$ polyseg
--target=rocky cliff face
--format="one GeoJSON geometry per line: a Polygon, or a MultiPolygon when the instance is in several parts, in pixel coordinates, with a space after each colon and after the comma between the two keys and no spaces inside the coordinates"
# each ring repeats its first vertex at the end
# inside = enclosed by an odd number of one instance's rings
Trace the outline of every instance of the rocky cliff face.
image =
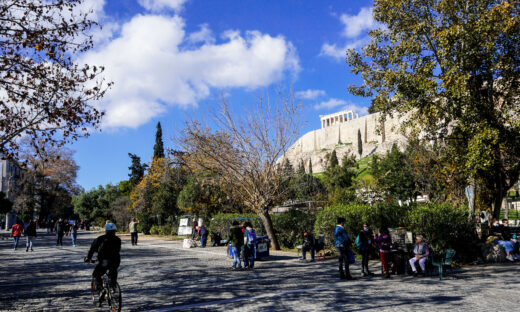
{"type": "Polygon", "coordinates": [[[308,132],[296,141],[288,150],[285,156],[295,167],[302,159],[307,167],[310,158],[315,173],[323,172],[326,164],[326,155],[336,149],[337,156],[341,160],[345,154],[353,154],[359,159],[374,154],[385,154],[396,142],[400,148],[404,147],[407,141],[401,129],[403,118],[388,118],[384,122],[381,122],[379,113],[375,113],[355,119],[336,124],[331,126],[308,132]],[[361,132],[363,151],[361,157],[358,153],[358,131],[361,132]]]}

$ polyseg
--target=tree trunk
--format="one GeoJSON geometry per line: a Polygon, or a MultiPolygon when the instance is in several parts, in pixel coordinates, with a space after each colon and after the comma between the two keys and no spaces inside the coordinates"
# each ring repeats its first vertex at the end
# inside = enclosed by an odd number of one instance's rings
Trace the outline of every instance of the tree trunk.
{"type": "Polygon", "coordinates": [[[468,215],[469,220],[473,220],[475,216],[475,208],[476,192],[475,181],[472,179],[470,183],[470,188],[472,195],[471,202],[468,202],[470,211],[469,212],[469,217],[468,215]]]}
{"type": "Polygon", "coordinates": [[[501,219],[500,218],[500,213],[505,195],[506,192],[504,184],[502,181],[497,181],[496,190],[493,195],[493,217],[497,220],[501,219]]]}
{"type": "Polygon", "coordinates": [[[270,240],[272,248],[276,250],[280,250],[280,247],[275,233],[274,230],[273,224],[267,209],[260,209],[259,214],[261,218],[267,234],[270,240]]]}

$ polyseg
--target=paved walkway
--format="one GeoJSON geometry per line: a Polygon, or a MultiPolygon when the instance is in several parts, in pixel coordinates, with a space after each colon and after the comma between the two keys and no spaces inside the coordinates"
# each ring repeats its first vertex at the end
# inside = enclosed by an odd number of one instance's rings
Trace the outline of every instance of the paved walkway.
{"type": "MultiPolygon", "coordinates": [[[[254,272],[234,272],[229,270],[231,262],[225,255],[225,248],[183,249],[180,242],[155,239],[143,240],[139,246],[133,248],[124,236],[119,280],[123,293],[123,311],[177,311],[181,310],[206,311],[452,311],[520,311],[520,299],[518,287],[520,279],[520,264],[511,264],[467,267],[443,281],[433,278],[395,277],[390,280],[383,280],[378,276],[368,279],[359,278],[354,281],[342,281],[337,278],[336,260],[328,260],[324,263],[299,263],[292,253],[277,253],[268,261],[259,261],[254,272]]],[[[35,245],[35,251],[26,253],[24,246],[15,252],[11,250],[12,240],[0,240],[0,311],[101,311],[91,305],[89,292],[90,276],[94,266],[81,262],[96,234],[79,232],[79,247],[70,247],[70,238],[64,238],[65,247],[54,247],[53,236],[39,235],[35,245]]],[[[360,276],[360,265],[356,263],[353,267],[353,275],[360,276]]],[[[375,261],[371,263],[374,272],[379,271],[379,263],[375,261]]]]}

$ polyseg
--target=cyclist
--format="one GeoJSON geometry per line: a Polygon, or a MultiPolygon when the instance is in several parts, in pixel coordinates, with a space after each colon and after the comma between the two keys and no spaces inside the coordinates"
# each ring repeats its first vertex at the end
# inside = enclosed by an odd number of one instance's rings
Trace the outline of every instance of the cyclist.
{"type": "Polygon", "coordinates": [[[96,290],[102,290],[101,280],[103,275],[107,272],[107,274],[110,279],[111,285],[108,286],[113,287],[117,280],[117,270],[120,264],[120,258],[121,242],[120,238],[115,235],[116,227],[114,223],[107,223],[105,227],[106,234],[101,236],[94,240],[88,253],[87,258],[85,258],[85,262],[92,262],[92,255],[97,252],[98,263],[94,269],[92,275],[94,279],[96,290]]]}

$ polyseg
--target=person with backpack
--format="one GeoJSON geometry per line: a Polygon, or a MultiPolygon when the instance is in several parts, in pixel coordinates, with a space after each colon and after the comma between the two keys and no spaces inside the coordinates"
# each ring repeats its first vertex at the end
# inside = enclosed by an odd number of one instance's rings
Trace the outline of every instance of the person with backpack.
{"type": "Polygon", "coordinates": [[[60,217],[56,222],[54,226],[54,231],[56,234],[56,238],[57,238],[56,242],[56,246],[61,245],[59,246],[63,246],[62,242],[65,231],[65,226],[62,219],[60,217]]]}
{"type": "Polygon", "coordinates": [[[23,231],[23,227],[20,221],[17,221],[11,228],[11,237],[13,237],[14,241],[13,250],[16,250],[18,246],[19,241],[23,231]]]}
{"type": "Polygon", "coordinates": [[[311,259],[310,262],[314,262],[315,260],[315,240],[313,235],[307,232],[304,232],[303,235],[302,252],[302,256],[301,261],[305,261],[306,259],[306,252],[310,250],[311,255],[311,259]]]}
{"type": "MultiPolygon", "coordinates": [[[[93,241],[85,261],[92,263],[92,258],[95,252],[97,255],[97,264],[92,274],[95,288],[98,291],[102,289],[102,277],[106,272],[110,280],[111,284],[110,287],[113,287],[117,281],[117,277],[118,273],[117,270],[120,264],[121,239],[116,236],[116,226],[112,223],[107,223],[105,227],[106,234],[100,236],[93,241]]],[[[104,299],[100,298],[100,302],[104,299]]]]}
{"type": "Polygon", "coordinates": [[[340,216],[337,221],[337,225],[334,231],[334,238],[335,246],[337,251],[339,262],[339,270],[341,279],[353,280],[354,278],[351,276],[349,268],[350,261],[349,258],[349,252],[351,252],[351,246],[352,242],[347,233],[344,227],[346,219],[340,216]]]}
{"type": "Polygon", "coordinates": [[[245,236],[244,244],[245,248],[244,257],[244,267],[247,269],[254,269],[255,250],[256,238],[256,233],[252,226],[251,222],[247,222],[246,227],[244,232],[245,236]]]}
{"type": "Polygon", "coordinates": [[[384,278],[390,278],[388,262],[390,257],[392,240],[387,227],[381,227],[380,230],[380,234],[375,238],[375,242],[378,244],[379,248],[380,257],[385,273],[384,278]]]}
{"type": "Polygon", "coordinates": [[[30,247],[31,252],[32,250],[33,252],[33,242],[37,235],[36,227],[36,223],[32,220],[31,219],[24,232],[24,233],[26,237],[26,252],[28,252],[30,247]]]}
{"type": "Polygon", "coordinates": [[[232,222],[232,226],[230,229],[227,241],[231,244],[232,251],[233,255],[233,264],[232,269],[241,269],[242,267],[240,257],[241,248],[244,242],[242,230],[239,224],[236,220],[232,222]]]}
{"type": "Polygon", "coordinates": [[[362,275],[365,277],[374,275],[369,269],[368,264],[370,251],[372,250],[373,236],[373,231],[369,228],[368,224],[364,224],[362,229],[359,233],[357,237],[355,242],[358,247],[360,252],[362,255],[362,275]]]}

